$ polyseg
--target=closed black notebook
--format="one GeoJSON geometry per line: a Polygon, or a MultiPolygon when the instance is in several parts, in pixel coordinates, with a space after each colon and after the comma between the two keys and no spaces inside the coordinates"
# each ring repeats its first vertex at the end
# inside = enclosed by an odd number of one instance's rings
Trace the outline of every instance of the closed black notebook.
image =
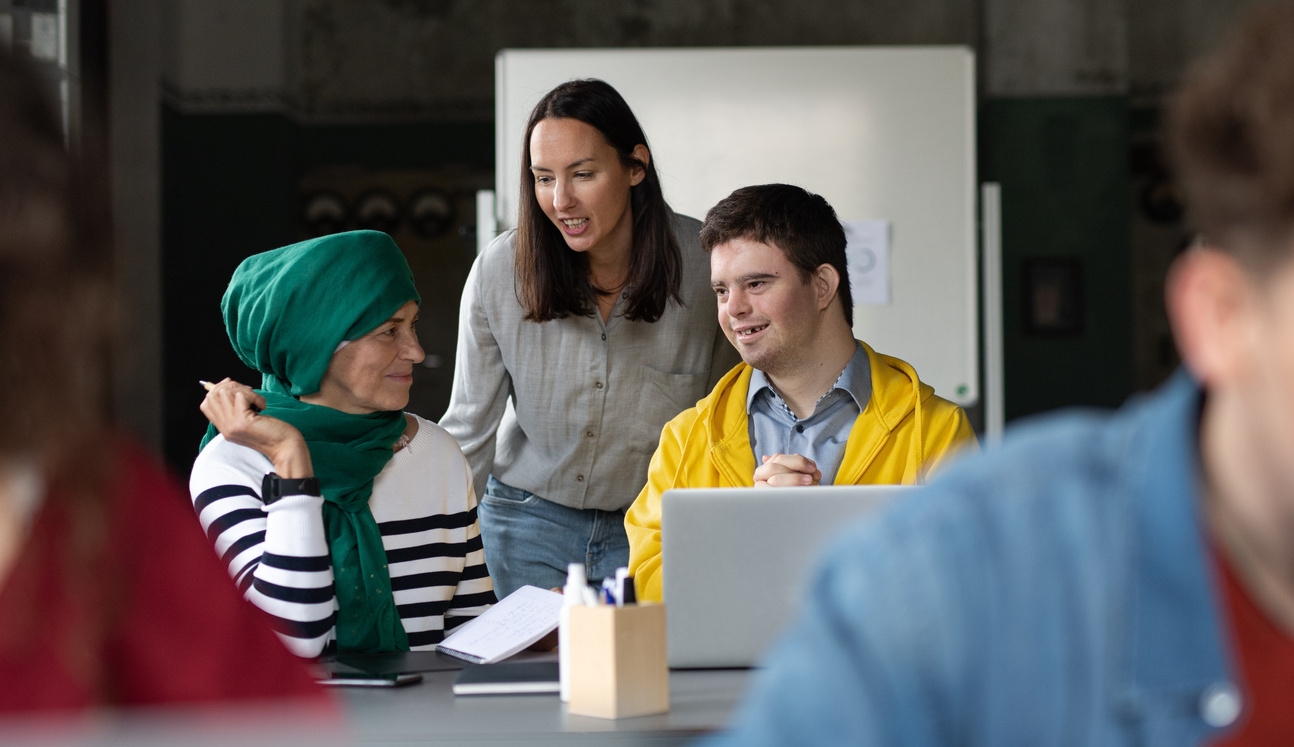
{"type": "Polygon", "coordinates": [[[544,661],[540,662],[509,662],[484,665],[466,665],[453,684],[454,695],[529,694],[559,693],[559,662],[544,661]]]}

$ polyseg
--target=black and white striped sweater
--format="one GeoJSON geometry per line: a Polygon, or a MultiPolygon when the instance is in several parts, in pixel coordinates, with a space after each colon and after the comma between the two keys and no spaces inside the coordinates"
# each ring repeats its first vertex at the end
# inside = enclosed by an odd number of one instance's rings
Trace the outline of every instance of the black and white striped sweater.
{"type": "MultiPolygon", "coordinates": [[[[427,649],[441,641],[447,631],[485,610],[496,598],[485,566],[471,473],[454,438],[434,423],[418,417],[419,431],[407,446],[395,454],[375,480],[370,505],[382,535],[397,608],[412,650],[427,649]]],[[[298,656],[315,657],[333,645],[337,606],[328,546],[322,523],[322,496],[286,496],[266,508],[260,498],[262,477],[274,467],[261,453],[216,437],[197,458],[189,480],[195,510],[208,537],[246,598],[268,613],[285,644],[298,656]]]]}

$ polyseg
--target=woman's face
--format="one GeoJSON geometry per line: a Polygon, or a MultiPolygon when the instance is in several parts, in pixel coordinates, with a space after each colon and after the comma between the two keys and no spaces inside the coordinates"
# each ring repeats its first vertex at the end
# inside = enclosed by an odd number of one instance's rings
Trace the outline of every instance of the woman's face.
{"type": "MultiPolygon", "coordinates": [[[[579,120],[568,118],[549,118],[540,121],[532,131],[530,145],[531,169],[536,198],[542,210],[562,234],[568,246],[574,251],[609,256],[627,252],[632,243],[632,215],[629,190],[645,178],[645,170],[638,166],[625,168],[616,151],[596,128],[579,120]]],[[[643,164],[648,163],[649,155],[645,145],[637,145],[633,153],[643,164]]]]}
{"type": "Polygon", "coordinates": [[[302,401],[325,406],[351,414],[362,414],[403,409],[408,403],[413,366],[423,360],[425,356],[417,338],[415,326],[418,313],[418,305],[410,300],[390,318],[371,332],[351,342],[333,355],[317,393],[300,397],[302,401]]]}

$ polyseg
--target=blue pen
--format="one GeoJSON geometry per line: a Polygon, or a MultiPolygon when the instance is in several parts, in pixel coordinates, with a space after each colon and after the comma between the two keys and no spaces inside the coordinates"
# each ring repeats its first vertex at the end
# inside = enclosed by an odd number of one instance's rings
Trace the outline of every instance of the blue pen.
{"type": "Polygon", "coordinates": [[[632,598],[634,591],[632,585],[633,582],[627,567],[621,567],[616,569],[615,576],[615,588],[616,602],[617,606],[622,606],[625,604],[635,602],[632,598]]]}

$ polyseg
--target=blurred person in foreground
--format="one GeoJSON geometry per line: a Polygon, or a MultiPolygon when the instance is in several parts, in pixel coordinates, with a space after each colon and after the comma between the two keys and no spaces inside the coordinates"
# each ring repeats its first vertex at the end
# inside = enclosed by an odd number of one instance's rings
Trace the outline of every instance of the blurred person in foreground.
{"type": "Polygon", "coordinates": [[[1178,259],[1167,282],[1167,306],[1185,369],[1152,394],[1137,398],[1113,414],[1075,413],[1048,417],[1014,430],[1002,447],[954,466],[922,494],[898,503],[877,520],[855,526],[834,544],[815,575],[802,616],[771,655],[726,741],[736,744],[992,745],[1294,745],[1294,6],[1264,9],[1250,16],[1218,54],[1193,71],[1171,109],[1168,140],[1195,227],[1208,239],[1178,259]]]}
{"type": "Polygon", "coordinates": [[[62,133],[34,72],[0,46],[0,382],[0,606],[0,713],[297,698],[331,712],[332,707],[303,666],[277,641],[260,612],[238,597],[191,518],[184,493],[142,449],[114,429],[107,414],[108,363],[113,335],[110,266],[102,201],[87,199],[63,146],[62,133]]]}

